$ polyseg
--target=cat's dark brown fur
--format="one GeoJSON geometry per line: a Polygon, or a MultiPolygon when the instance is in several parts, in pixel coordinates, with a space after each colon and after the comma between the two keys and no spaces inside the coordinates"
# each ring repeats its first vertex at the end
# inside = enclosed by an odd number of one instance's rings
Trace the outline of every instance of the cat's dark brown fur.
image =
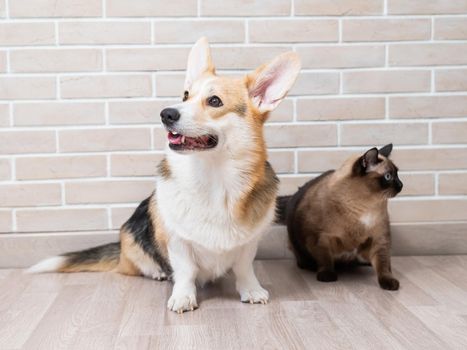
{"type": "Polygon", "coordinates": [[[380,149],[374,148],[367,151],[364,155],[350,158],[337,170],[327,172],[305,184],[292,196],[278,198],[278,220],[287,225],[291,245],[299,267],[317,271],[317,280],[327,282],[338,280],[334,264],[342,261],[359,259],[370,263],[375,268],[380,286],[384,289],[395,290],[399,289],[399,282],[393,276],[391,271],[390,254],[391,239],[387,203],[388,199],[398,194],[402,188],[402,184],[397,175],[397,168],[388,157],[392,150],[392,143],[380,149]]]}

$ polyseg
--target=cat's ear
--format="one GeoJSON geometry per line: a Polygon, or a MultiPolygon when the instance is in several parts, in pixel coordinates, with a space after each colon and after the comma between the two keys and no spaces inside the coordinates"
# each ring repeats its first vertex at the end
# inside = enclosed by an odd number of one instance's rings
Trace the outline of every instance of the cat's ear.
{"type": "Polygon", "coordinates": [[[369,172],[370,172],[373,167],[379,162],[378,157],[379,153],[377,148],[375,147],[374,147],[365,152],[364,154],[357,159],[353,165],[352,169],[352,173],[357,176],[363,176],[369,172]]]}
{"type": "Polygon", "coordinates": [[[379,148],[379,153],[383,156],[387,158],[391,153],[393,148],[393,144],[391,143],[386,145],[380,149],[379,148]]]}
{"type": "Polygon", "coordinates": [[[361,158],[361,166],[366,170],[367,170],[378,163],[378,155],[379,153],[377,148],[373,148],[365,152],[365,153],[361,158]]]}

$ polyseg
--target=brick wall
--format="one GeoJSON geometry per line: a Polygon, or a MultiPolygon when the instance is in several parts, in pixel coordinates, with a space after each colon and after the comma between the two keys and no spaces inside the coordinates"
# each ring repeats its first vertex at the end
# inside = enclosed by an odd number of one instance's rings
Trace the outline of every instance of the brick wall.
{"type": "Polygon", "coordinates": [[[467,222],[467,0],[171,0],[0,0],[0,231],[10,233],[104,231],[117,228],[129,215],[136,204],[151,192],[156,164],[161,158],[166,136],[159,123],[159,111],[164,106],[180,99],[187,54],[192,43],[203,34],[211,40],[215,63],[220,73],[240,74],[284,51],[293,50],[302,56],[303,70],[289,97],[272,116],[266,127],[271,162],[282,180],[281,193],[289,193],[311,176],[338,165],[349,155],[374,145],[395,142],[394,158],[402,171],[401,177],[406,185],[402,196],[391,203],[392,221],[408,227],[413,223],[443,227],[443,238],[449,238],[449,224],[467,222]]]}

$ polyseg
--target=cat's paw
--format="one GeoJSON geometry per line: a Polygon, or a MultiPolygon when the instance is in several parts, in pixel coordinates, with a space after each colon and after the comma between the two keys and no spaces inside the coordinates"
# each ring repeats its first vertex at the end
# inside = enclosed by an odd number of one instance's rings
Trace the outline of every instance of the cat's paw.
{"type": "Polygon", "coordinates": [[[394,291],[399,289],[399,281],[392,277],[384,276],[380,278],[379,277],[378,281],[381,288],[386,290],[390,290],[394,291]]]}
{"type": "Polygon", "coordinates": [[[253,304],[258,303],[263,304],[267,304],[269,299],[269,292],[260,286],[257,287],[249,289],[243,289],[239,291],[241,300],[244,303],[249,303],[253,304]]]}
{"type": "Polygon", "coordinates": [[[186,311],[193,311],[199,307],[197,303],[195,294],[187,293],[178,293],[174,292],[169,299],[167,305],[168,309],[172,311],[176,312],[180,314],[186,311]]]}
{"type": "Polygon", "coordinates": [[[334,271],[326,270],[322,270],[317,273],[317,280],[323,282],[332,282],[336,281],[338,277],[336,272],[334,271]]]}

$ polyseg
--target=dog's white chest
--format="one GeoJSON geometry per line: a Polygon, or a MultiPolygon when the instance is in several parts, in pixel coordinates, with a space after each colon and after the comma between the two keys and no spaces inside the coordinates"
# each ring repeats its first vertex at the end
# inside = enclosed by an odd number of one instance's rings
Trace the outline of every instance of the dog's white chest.
{"type": "Polygon", "coordinates": [[[191,187],[179,187],[175,181],[160,181],[157,186],[157,205],[167,231],[170,235],[174,234],[184,239],[195,243],[212,251],[228,251],[246,243],[254,237],[260,234],[271,220],[273,213],[264,219],[264,224],[260,222],[253,230],[243,226],[235,220],[233,209],[229,203],[228,193],[224,189],[214,186],[204,186],[199,183],[191,187]]]}

